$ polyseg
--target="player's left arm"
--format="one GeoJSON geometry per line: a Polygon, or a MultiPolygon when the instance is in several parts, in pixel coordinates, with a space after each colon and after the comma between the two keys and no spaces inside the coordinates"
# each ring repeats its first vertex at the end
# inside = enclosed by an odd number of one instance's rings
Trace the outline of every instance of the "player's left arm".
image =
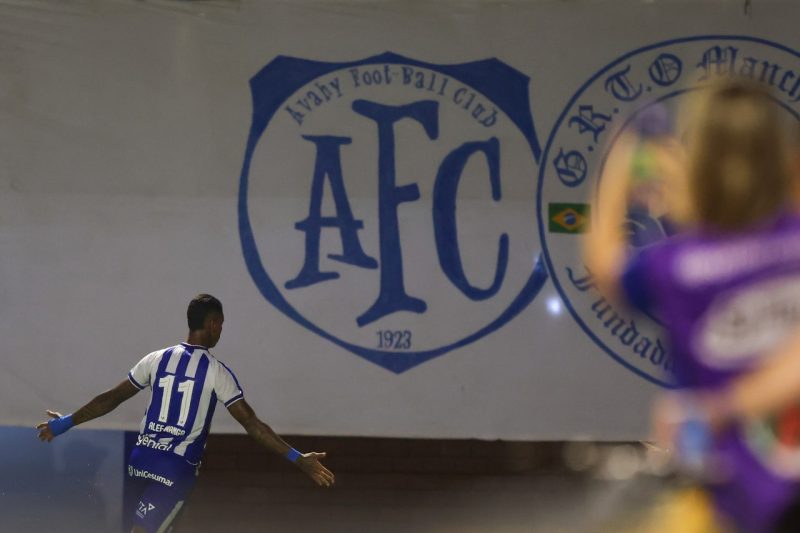
{"type": "Polygon", "coordinates": [[[98,395],[71,415],[63,416],[57,412],[46,410],[51,419],[37,425],[40,440],[50,442],[55,437],[76,425],[81,424],[102,416],[112,411],[122,403],[135,395],[140,390],[132,384],[127,378],[117,386],[98,395]]]}
{"type": "Polygon", "coordinates": [[[263,446],[288,459],[320,486],[330,487],[334,482],[334,474],[319,462],[327,455],[323,453],[313,452],[303,454],[294,449],[270,428],[267,424],[260,420],[248,403],[242,398],[227,406],[232,416],[239,422],[251,437],[263,446]]]}

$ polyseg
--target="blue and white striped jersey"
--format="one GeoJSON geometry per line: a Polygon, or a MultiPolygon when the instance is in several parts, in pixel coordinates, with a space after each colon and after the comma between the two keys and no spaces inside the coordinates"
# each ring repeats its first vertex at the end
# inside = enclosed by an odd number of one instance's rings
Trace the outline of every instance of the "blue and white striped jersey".
{"type": "Polygon", "coordinates": [[[148,386],[152,389],[149,406],[143,419],[136,445],[178,455],[193,464],[200,463],[217,401],[222,402],[226,407],[243,398],[243,392],[233,372],[209,353],[205,347],[182,343],[178,345],[150,353],[135,365],[127,376],[132,384],[141,390],[148,386]]]}

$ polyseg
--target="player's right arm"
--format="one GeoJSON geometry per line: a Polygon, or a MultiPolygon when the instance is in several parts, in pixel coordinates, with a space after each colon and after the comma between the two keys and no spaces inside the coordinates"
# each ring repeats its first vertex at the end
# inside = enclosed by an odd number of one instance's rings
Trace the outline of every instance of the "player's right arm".
{"type": "Polygon", "coordinates": [[[307,475],[320,486],[330,487],[334,482],[334,474],[319,462],[327,454],[314,452],[302,454],[295,450],[278,435],[266,424],[260,420],[246,401],[242,398],[229,405],[228,409],[231,414],[242,426],[253,439],[263,446],[276,453],[287,458],[293,462],[307,475]]]}
{"type": "Polygon", "coordinates": [[[131,370],[128,374],[128,379],[111,389],[98,395],[85,405],[72,414],[65,416],[53,411],[47,410],[50,420],[43,422],[37,426],[40,440],[49,442],[54,438],[74,426],[104,415],[115,409],[119,405],[133,396],[139,391],[150,385],[150,379],[159,361],[163,351],[157,351],[149,354],[141,359],[131,370]]]}
{"type": "Polygon", "coordinates": [[[65,417],[55,411],[46,410],[51,419],[38,425],[39,435],[39,440],[50,442],[56,436],[66,431],[71,427],[105,415],[136,394],[140,390],[127,379],[115,387],[100,394],[72,414],[65,417]]]}

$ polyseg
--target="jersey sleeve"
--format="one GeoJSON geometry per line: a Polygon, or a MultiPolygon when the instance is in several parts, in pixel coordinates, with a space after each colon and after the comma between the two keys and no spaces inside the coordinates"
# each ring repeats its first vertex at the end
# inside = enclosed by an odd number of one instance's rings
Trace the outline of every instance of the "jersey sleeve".
{"type": "Polygon", "coordinates": [[[159,352],[153,352],[144,357],[132,368],[128,374],[129,381],[137,388],[141,390],[151,385],[151,378],[154,365],[157,365],[159,357],[159,352]]]}
{"type": "Polygon", "coordinates": [[[235,375],[227,366],[220,362],[217,366],[217,374],[215,382],[215,392],[219,401],[228,407],[237,401],[243,398],[243,392],[235,375]]]}
{"type": "Polygon", "coordinates": [[[655,276],[652,267],[654,253],[657,247],[651,246],[638,251],[629,258],[621,277],[620,284],[623,295],[628,302],[638,310],[644,313],[652,313],[654,305],[654,291],[655,276]]]}

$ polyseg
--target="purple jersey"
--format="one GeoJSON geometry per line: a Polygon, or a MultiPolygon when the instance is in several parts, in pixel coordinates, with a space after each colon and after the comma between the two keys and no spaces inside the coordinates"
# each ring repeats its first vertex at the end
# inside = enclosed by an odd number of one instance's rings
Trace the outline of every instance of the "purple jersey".
{"type": "MultiPolygon", "coordinates": [[[[674,356],[676,378],[681,388],[718,388],[764,361],[800,325],[800,216],[784,216],[765,228],[733,235],[715,234],[699,231],[672,238],[641,250],[629,263],[621,283],[629,300],[641,309],[659,317],[668,332],[674,356]]],[[[789,409],[768,419],[740,424],[727,430],[715,440],[715,453],[724,466],[727,481],[713,487],[717,504],[747,531],[766,531],[796,494],[800,472],[800,409],[789,409]]]]}

